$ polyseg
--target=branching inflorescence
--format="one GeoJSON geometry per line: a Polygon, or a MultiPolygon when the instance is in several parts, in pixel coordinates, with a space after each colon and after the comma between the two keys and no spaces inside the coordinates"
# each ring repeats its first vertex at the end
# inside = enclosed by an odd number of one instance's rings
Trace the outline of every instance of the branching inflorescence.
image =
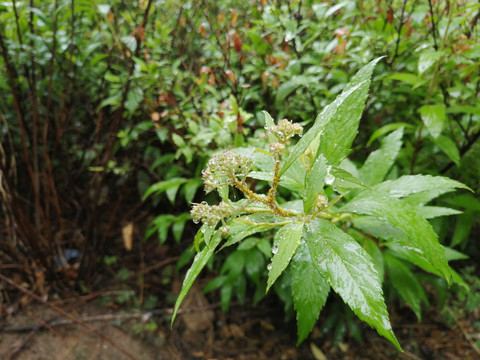
{"type": "MultiPolygon", "coordinates": [[[[287,217],[294,217],[297,213],[281,208],[278,204],[275,198],[279,182],[279,173],[281,160],[289,140],[296,135],[301,135],[303,131],[303,126],[282,118],[277,125],[265,126],[267,132],[278,140],[270,144],[269,153],[274,158],[274,163],[272,183],[267,195],[256,193],[250,189],[247,183],[248,175],[254,162],[249,158],[236,153],[232,150],[226,150],[222,154],[212,157],[207,164],[202,176],[206,193],[227,186],[231,186],[237,189],[244,194],[247,199],[248,203],[259,203],[267,206],[272,214],[287,217]]],[[[237,214],[241,208],[236,208],[232,205],[223,201],[216,205],[210,206],[205,202],[194,204],[192,208],[191,213],[194,222],[201,222],[210,226],[215,226],[221,221],[231,216],[235,213],[237,214]]],[[[256,211],[244,211],[251,213],[257,212],[256,211]]]]}

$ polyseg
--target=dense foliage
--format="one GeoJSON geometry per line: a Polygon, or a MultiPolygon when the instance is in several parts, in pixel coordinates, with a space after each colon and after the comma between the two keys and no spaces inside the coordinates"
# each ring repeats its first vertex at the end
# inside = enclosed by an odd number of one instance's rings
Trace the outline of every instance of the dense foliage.
{"type": "MultiPolygon", "coordinates": [[[[369,188],[381,187],[380,180],[405,181],[420,173],[425,192],[398,195],[426,219],[422,226],[434,229],[439,242],[479,260],[478,247],[471,239],[478,238],[480,203],[478,196],[480,180],[479,31],[480,3],[471,1],[428,0],[354,1],[194,1],[154,0],[130,1],[72,0],[16,1],[0,3],[0,176],[4,241],[0,245],[7,262],[29,264],[43,270],[51,281],[73,280],[84,290],[108,255],[116,254],[112,245],[124,224],[146,218],[142,208],[158,215],[145,230],[145,238],[190,243],[183,235],[191,202],[217,203],[221,198],[201,192],[202,170],[211,156],[231,148],[265,147],[265,126],[271,126],[264,110],[275,119],[287,118],[303,126],[307,135],[317,126],[316,116],[343,93],[356,72],[373,59],[385,56],[375,67],[365,109],[358,108],[358,123],[325,130],[326,142],[335,142],[332,132],[353,140],[340,152],[327,154],[320,144],[326,163],[343,182],[335,187],[358,185],[355,179],[344,180],[347,171],[369,188]],[[439,176],[452,178],[474,190],[447,193],[439,184],[428,181],[439,176]],[[66,273],[64,265],[72,257],[80,258],[80,267],[66,273]]],[[[353,219],[344,232],[364,248],[377,263],[386,298],[400,297],[421,318],[421,306],[429,302],[420,280],[439,284],[410,266],[410,262],[436,275],[446,275],[442,269],[430,268],[423,257],[411,258],[401,248],[382,244],[406,235],[411,240],[413,235],[387,218],[400,208],[392,204],[379,210],[389,223],[375,223],[373,211],[353,219]]],[[[234,294],[242,301],[250,289],[256,302],[264,296],[274,234],[267,231],[260,237],[248,233],[235,251],[227,249],[225,257],[209,263],[218,274],[206,290],[219,289],[225,311],[234,294]]],[[[285,275],[272,286],[284,303],[287,315],[298,305],[285,275]]],[[[361,187],[344,196],[345,212],[372,206],[362,203],[362,194],[369,191],[361,187]]],[[[279,203],[293,201],[301,193],[294,182],[283,182],[276,193],[279,203]]],[[[251,186],[258,193],[268,192],[270,179],[259,166],[251,186]]],[[[180,261],[179,268],[195,255],[195,249],[188,247],[180,261]]],[[[311,198],[302,201],[306,210],[317,206],[311,198]]],[[[453,250],[445,255],[451,260],[465,257],[453,250]]],[[[346,327],[333,319],[340,339],[346,327]]],[[[298,156],[287,155],[283,162],[292,165],[298,156]]],[[[343,311],[350,320],[349,309],[332,312],[332,319],[343,311]]],[[[29,270],[28,275],[34,285],[38,273],[29,270]]],[[[325,195],[330,202],[335,191],[331,186],[325,195]]],[[[358,338],[353,321],[346,326],[358,338]]],[[[300,146],[293,140],[291,154],[300,146]]]]}

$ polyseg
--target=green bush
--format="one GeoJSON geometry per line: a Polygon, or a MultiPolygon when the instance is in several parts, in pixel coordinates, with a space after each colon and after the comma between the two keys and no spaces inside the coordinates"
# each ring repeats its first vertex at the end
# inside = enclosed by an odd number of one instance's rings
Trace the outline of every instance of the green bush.
{"type": "MultiPolygon", "coordinates": [[[[392,331],[383,297],[382,284],[385,272],[401,296],[420,317],[420,304],[427,301],[426,293],[410,269],[410,263],[451,282],[464,283],[447,262],[463,256],[439,244],[437,235],[426,219],[459,213],[453,209],[426,205],[433,199],[446,192],[468,187],[456,181],[444,177],[425,175],[409,175],[385,181],[401,147],[402,128],[387,136],[380,149],[370,154],[362,167],[358,170],[351,162],[345,161],[355,137],[368,93],[372,71],[379,59],[376,59],[360,70],[338,97],[319,114],[313,125],[294,146],[288,149],[291,138],[302,133],[302,126],[283,119],[275,125],[269,114],[265,113],[267,147],[256,148],[252,147],[228,150],[211,158],[202,174],[206,192],[217,190],[222,201],[217,205],[209,205],[205,202],[194,204],[191,212],[194,222],[204,223],[195,237],[194,245],[198,253],[184,280],[183,287],[175,306],[173,321],[180,305],[197,276],[224,239],[223,248],[234,245],[255,233],[276,230],[271,251],[273,255],[268,267],[267,292],[284,272],[288,272],[292,299],[297,315],[299,343],[304,340],[313,327],[331,289],[337,293],[359,318],[365,321],[400,349],[399,344],[392,331]],[[268,192],[256,193],[249,184],[250,179],[268,181],[268,192]],[[290,191],[289,201],[281,203],[277,196],[279,185],[290,191]],[[240,200],[232,200],[230,186],[246,196],[240,200]],[[375,240],[363,235],[361,231],[375,237],[375,240]]],[[[224,305],[230,300],[233,284],[245,281],[240,275],[247,259],[241,244],[227,260],[221,272],[229,274],[218,277],[216,286],[222,286],[224,305]]],[[[263,260],[262,249],[257,247],[258,256],[263,260]]]]}

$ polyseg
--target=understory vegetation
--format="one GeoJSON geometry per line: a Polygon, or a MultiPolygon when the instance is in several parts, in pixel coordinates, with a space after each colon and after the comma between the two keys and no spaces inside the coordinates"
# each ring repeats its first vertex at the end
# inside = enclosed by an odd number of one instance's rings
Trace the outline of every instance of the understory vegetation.
{"type": "Polygon", "coordinates": [[[259,303],[270,293],[283,305],[286,320],[296,316],[300,344],[309,334],[328,298],[331,310],[323,329],[334,332],[337,343],[348,333],[359,342],[363,338],[353,313],[401,349],[389,322],[387,307],[394,300],[410,309],[421,322],[423,310],[457,291],[460,302],[473,299],[468,287],[478,285],[480,189],[480,2],[464,0],[290,1],[63,0],[23,1],[0,2],[0,181],[1,217],[0,268],[5,277],[17,274],[30,291],[45,296],[71,289],[86,295],[101,287],[104,271],[123,281],[125,292],[114,301],[136,307],[155,308],[160,301],[154,290],[145,286],[144,247],[156,248],[177,266],[161,275],[165,284],[180,274],[185,280],[179,297],[170,292],[164,296],[176,312],[202,268],[209,280],[203,291],[218,297],[225,312],[233,301],[259,303]],[[141,254],[132,262],[132,252],[141,254]]]}

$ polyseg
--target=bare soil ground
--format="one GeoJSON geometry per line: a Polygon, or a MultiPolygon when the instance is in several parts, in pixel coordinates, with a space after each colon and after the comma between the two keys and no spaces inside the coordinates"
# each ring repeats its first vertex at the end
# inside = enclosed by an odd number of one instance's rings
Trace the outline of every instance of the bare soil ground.
{"type": "Polygon", "coordinates": [[[455,360],[480,359],[480,353],[476,342],[480,341],[480,330],[473,327],[480,319],[479,313],[472,313],[447,325],[444,316],[434,309],[425,314],[421,324],[405,309],[391,309],[391,319],[397,336],[405,351],[400,353],[367,326],[362,325],[364,342],[359,344],[349,337],[335,347],[332,343],[332,334],[324,335],[320,329],[322,318],[308,339],[297,348],[295,341],[295,321],[284,322],[284,315],[280,306],[264,301],[256,307],[234,304],[229,314],[222,313],[218,305],[205,297],[202,292],[194,288],[185,303],[184,310],[174,328],[170,331],[169,320],[169,309],[159,309],[144,313],[128,313],[126,309],[99,306],[93,301],[76,298],[55,302],[59,306],[88,326],[94,327],[101,335],[63,317],[45,305],[30,304],[6,319],[0,320],[0,359],[7,360],[115,360],[134,359],[143,360],[166,359],[283,359],[314,359],[318,360],[355,359],[416,359],[455,360]]]}

